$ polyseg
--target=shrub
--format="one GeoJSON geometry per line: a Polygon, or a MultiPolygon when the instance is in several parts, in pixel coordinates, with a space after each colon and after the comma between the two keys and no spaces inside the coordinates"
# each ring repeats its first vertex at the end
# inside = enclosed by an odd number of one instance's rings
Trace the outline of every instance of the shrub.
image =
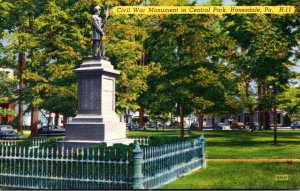
{"type": "Polygon", "coordinates": [[[53,138],[50,138],[48,141],[40,144],[40,148],[49,148],[50,149],[55,147],[57,140],[53,138]]]}
{"type": "Polygon", "coordinates": [[[16,143],[16,146],[27,147],[33,146],[33,143],[32,139],[28,138],[29,139],[26,139],[22,141],[16,143]]]}
{"type": "Polygon", "coordinates": [[[173,143],[189,140],[199,137],[197,136],[183,137],[183,138],[176,136],[152,136],[150,137],[149,138],[149,146],[155,146],[160,145],[173,143]]]}

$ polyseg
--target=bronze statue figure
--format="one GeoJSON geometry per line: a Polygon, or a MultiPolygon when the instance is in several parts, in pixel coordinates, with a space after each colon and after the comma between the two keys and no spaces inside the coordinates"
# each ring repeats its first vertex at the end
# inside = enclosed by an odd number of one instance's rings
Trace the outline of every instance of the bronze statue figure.
{"type": "Polygon", "coordinates": [[[93,38],[92,53],[93,57],[96,57],[105,58],[104,55],[104,47],[102,37],[103,39],[104,33],[103,28],[102,24],[103,25],[101,17],[100,18],[101,8],[98,6],[97,5],[94,9],[94,13],[92,17],[92,40],[93,38]],[[98,54],[97,51],[97,47],[98,49],[98,54]]]}

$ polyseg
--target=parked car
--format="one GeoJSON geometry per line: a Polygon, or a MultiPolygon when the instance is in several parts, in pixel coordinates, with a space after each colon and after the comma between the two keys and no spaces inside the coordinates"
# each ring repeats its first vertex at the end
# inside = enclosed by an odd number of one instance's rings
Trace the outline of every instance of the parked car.
{"type": "Polygon", "coordinates": [[[0,139],[18,139],[20,138],[20,134],[15,131],[12,126],[8,125],[0,125],[0,139]]]}
{"type": "Polygon", "coordinates": [[[214,123],[213,126],[213,130],[225,130],[226,128],[226,124],[221,122],[216,122],[218,123],[214,123]]]}
{"type": "Polygon", "coordinates": [[[229,127],[232,129],[246,129],[246,127],[244,123],[240,122],[233,122],[231,126],[229,127]]]}
{"type": "Polygon", "coordinates": [[[137,124],[131,123],[126,123],[126,127],[129,131],[134,129],[138,129],[139,128],[137,124]]]}
{"type": "Polygon", "coordinates": [[[195,121],[191,123],[190,128],[192,130],[198,130],[199,127],[197,121],[196,123],[195,121]]]}
{"type": "Polygon", "coordinates": [[[296,128],[300,128],[300,121],[295,121],[291,123],[291,128],[295,130],[296,128]]]}
{"type": "Polygon", "coordinates": [[[44,126],[38,129],[38,135],[42,135],[57,136],[64,136],[66,132],[65,133],[65,129],[60,127],[61,126],[54,125],[50,125],[48,129],[48,126],[44,126]]]}
{"type": "Polygon", "coordinates": [[[179,122],[177,121],[173,121],[175,122],[170,123],[169,127],[178,128],[179,128],[179,122]]]}
{"type": "Polygon", "coordinates": [[[155,128],[157,125],[157,127],[161,127],[161,122],[157,121],[150,121],[152,122],[147,122],[145,125],[146,127],[151,128],[155,128]]]}
{"type": "Polygon", "coordinates": [[[258,130],[259,128],[259,124],[256,122],[249,122],[248,125],[249,129],[253,130],[251,129],[255,130],[258,130]]]}

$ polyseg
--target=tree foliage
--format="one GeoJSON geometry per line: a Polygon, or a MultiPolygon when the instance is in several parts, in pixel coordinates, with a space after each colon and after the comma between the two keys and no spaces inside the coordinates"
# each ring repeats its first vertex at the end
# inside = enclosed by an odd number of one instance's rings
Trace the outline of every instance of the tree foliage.
{"type": "MultiPolygon", "coordinates": [[[[283,107],[279,95],[283,95],[290,78],[296,76],[290,69],[299,58],[299,50],[300,34],[299,29],[300,19],[298,10],[295,15],[225,15],[221,16],[211,15],[113,15],[108,19],[104,19],[105,25],[105,53],[112,63],[122,73],[117,81],[116,91],[117,99],[117,110],[120,114],[124,110],[136,110],[141,106],[145,106],[149,114],[155,118],[167,119],[170,113],[180,116],[182,121],[185,115],[192,113],[202,116],[206,114],[231,118],[243,110],[253,111],[257,109],[266,112],[279,106],[288,110],[290,106],[283,107]]],[[[95,5],[101,5],[103,17],[105,13],[105,6],[130,5],[188,5],[189,1],[153,0],[144,1],[120,0],[103,1],[99,0],[51,0],[47,1],[29,0],[0,0],[0,22],[0,33],[1,37],[5,37],[8,41],[5,46],[0,45],[1,65],[15,69],[18,76],[22,71],[25,81],[25,87],[16,92],[19,100],[23,100],[32,109],[43,109],[68,116],[76,115],[77,99],[77,81],[72,69],[79,67],[83,58],[91,55],[91,14],[95,5]],[[23,71],[19,70],[16,58],[20,52],[26,55],[26,66],[23,71]]],[[[237,5],[295,5],[299,11],[300,2],[296,0],[260,0],[256,1],[244,0],[236,0],[237,5]]],[[[221,0],[211,0],[211,5],[219,5],[221,0]]],[[[297,103],[293,103],[293,107],[297,108],[297,103]]]]}
{"type": "MultiPolygon", "coordinates": [[[[7,78],[9,77],[5,73],[0,71],[0,103],[8,103],[15,99],[15,94],[14,90],[16,89],[16,82],[15,78],[7,78]]],[[[16,112],[15,111],[10,109],[4,108],[0,106],[0,116],[16,116],[16,112]]]]}

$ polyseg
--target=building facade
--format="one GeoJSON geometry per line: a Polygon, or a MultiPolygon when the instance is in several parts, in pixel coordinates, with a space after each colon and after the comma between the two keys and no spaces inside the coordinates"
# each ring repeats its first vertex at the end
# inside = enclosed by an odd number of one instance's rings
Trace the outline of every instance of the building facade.
{"type": "MultiPolygon", "coordinates": [[[[204,121],[204,127],[212,127],[214,123],[220,122],[225,123],[230,125],[233,122],[242,122],[247,125],[250,121],[250,113],[245,111],[244,112],[240,114],[236,117],[232,119],[222,118],[216,118],[209,116],[205,116],[204,121]]],[[[277,126],[281,127],[282,125],[283,127],[283,122],[284,112],[282,111],[277,111],[277,126]]],[[[253,118],[253,122],[255,122],[259,123],[259,112],[255,110],[253,118]]],[[[273,118],[274,113],[273,112],[269,112],[270,126],[274,126],[274,120],[273,122],[274,116],[273,118]]]]}

